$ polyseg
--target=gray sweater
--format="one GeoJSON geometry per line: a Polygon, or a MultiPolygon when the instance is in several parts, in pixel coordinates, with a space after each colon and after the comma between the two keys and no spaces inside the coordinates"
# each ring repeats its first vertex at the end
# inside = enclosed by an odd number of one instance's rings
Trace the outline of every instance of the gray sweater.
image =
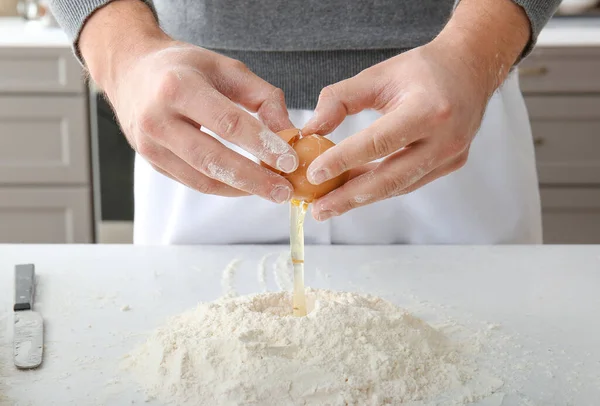
{"type": "MultiPolygon", "coordinates": [[[[455,6],[454,0],[196,0],[145,0],[153,9],[163,29],[174,38],[204,47],[243,61],[254,73],[284,90],[289,108],[313,109],[316,103],[320,90],[327,85],[355,75],[365,68],[412,48],[425,44],[437,35],[448,20],[455,6]]],[[[78,37],[87,17],[111,0],[50,0],[52,11],[73,42],[76,52],[78,37]]],[[[560,0],[512,0],[524,8],[531,22],[532,37],[523,55],[530,51],[543,27],[558,7],[560,0]]]]}

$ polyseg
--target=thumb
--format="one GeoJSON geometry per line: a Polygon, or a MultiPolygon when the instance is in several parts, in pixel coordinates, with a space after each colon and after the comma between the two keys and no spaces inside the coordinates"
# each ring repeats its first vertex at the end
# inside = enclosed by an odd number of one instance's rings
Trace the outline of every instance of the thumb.
{"type": "Polygon", "coordinates": [[[374,108],[382,87],[372,76],[368,70],[366,70],[351,78],[347,79],[326,87],[321,91],[314,114],[311,120],[306,124],[302,130],[303,134],[309,134],[316,133],[322,135],[329,134],[339,126],[347,116],[355,114],[366,109],[374,108]]]}

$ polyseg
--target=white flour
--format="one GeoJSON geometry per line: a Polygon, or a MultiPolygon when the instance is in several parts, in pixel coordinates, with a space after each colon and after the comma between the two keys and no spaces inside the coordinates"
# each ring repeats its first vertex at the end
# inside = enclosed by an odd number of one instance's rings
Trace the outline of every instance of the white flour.
{"type": "MultiPolygon", "coordinates": [[[[503,384],[497,380],[489,379],[474,381],[473,377],[477,368],[472,352],[452,341],[441,332],[392,304],[376,297],[357,294],[307,289],[309,316],[301,318],[291,316],[291,297],[289,292],[267,293],[250,296],[224,299],[199,306],[195,309],[173,318],[163,327],[154,332],[146,342],[129,355],[124,366],[131,369],[149,395],[169,404],[186,405],[367,405],[402,404],[421,405],[436,401],[444,405],[463,404],[486,396],[503,384]]],[[[485,375],[477,371],[478,378],[485,375]]]]}
{"type": "Polygon", "coordinates": [[[259,261],[257,268],[257,278],[260,288],[262,292],[268,292],[266,271],[267,267],[267,262],[271,257],[275,255],[274,253],[270,253],[263,256],[259,261]]]}
{"type": "Polygon", "coordinates": [[[241,259],[233,259],[227,266],[223,272],[221,283],[224,294],[224,296],[229,297],[234,297],[238,295],[234,287],[235,272],[236,272],[241,262],[241,259]]]}
{"type": "Polygon", "coordinates": [[[293,282],[292,278],[293,266],[290,254],[289,252],[281,252],[278,256],[276,260],[273,264],[273,274],[275,282],[277,286],[280,290],[293,290],[293,282]]]}

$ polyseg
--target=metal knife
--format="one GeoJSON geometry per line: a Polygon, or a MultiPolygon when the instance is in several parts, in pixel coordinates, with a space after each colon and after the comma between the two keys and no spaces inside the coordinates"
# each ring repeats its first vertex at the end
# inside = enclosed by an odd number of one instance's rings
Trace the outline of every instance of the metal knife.
{"type": "Polygon", "coordinates": [[[33,307],[35,292],[35,270],[33,264],[22,264],[15,266],[15,299],[14,310],[15,314],[14,321],[14,363],[17,368],[24,369],[29,369],[38,367],[42,363],[43,349],[43,320],[40,314],[34,311],[33,307]]]}

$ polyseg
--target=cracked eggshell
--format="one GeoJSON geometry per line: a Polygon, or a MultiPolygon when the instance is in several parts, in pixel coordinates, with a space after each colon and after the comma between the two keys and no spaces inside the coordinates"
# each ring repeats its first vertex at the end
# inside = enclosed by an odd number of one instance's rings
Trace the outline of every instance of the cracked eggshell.
{"type": "MultiPolygon", "coordinates": [[[[301,136],[299,130],[295,129],[290,129],[278,132],[278,135],[292,146],[298,155],[299,163],[297,170],[292,173],[288,174],[276,171],[288,180],[292,185],[294,189],[292,198],[301,201],[309,203],[325,195],[341,186],[348,181],[349,176],[347,172],[342,174],[337,177],[319,185],[314,185],[309,182],[306,176],[307,170],[311,163],[320,155],[335,145],[332,141],[325,137],[315,134],[301,136]]],[[[274,169],[263,163],[262,165],[272,170],[274,169]]]]}

